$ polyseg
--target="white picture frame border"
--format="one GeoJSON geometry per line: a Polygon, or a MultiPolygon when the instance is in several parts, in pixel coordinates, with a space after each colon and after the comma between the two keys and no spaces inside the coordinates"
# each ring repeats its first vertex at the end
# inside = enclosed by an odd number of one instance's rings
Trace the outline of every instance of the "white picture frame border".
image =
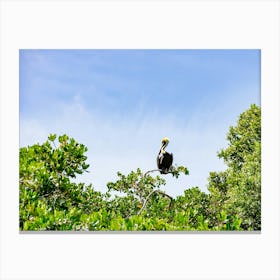
{"type": "Polygon", "coordinates": [[[0,279],[212,279],[280,279],[279,210],[279,102],[279,0],[211,1],[156,1],[50,1],[2,0],[0,4],[1,18],[1,112],[1,188],[0,197],[1,237],[0,279]],[[20,234],[18,227],[18,171],[19,121],[18,50],[27,48],[86,49],[146,49],[261,49],[262,57],[261,89],[262,125],[262,230],[260,234],[103,234],[20,234]]]}

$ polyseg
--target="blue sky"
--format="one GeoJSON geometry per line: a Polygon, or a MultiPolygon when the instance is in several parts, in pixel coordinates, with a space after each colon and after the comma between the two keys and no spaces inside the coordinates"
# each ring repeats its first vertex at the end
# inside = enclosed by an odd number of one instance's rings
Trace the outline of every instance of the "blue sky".
{"type": "Polygon", "coordinates": [[[187,166],[190,171],[190,176],[181,176],[179,181],[166,174],[167,184],[162,188],[171,195],[180,195],[186,188],[197,186],[206,191],[207,179],[210,171],[218,171],[226,169],[223,163],[217,156],[218,151],[227,146],[226,134],[230,125],[235,125],[239,114],[246,110],[253,103],[260,105],[260,50],[20,50],[20,147],[44,142],[50,133],[66,134],[87,146],[89,150],[87,154],[90,165],[89,172],[77,180],[92,183],[95,189],[105,191],[107,182],[116,180],[116,171],[126,174],[138,167],[145,171],[156,168],[156,158],[162,137],[167,137],[171,140],[167,150],[174,153],[174,163],[187,166]]]}

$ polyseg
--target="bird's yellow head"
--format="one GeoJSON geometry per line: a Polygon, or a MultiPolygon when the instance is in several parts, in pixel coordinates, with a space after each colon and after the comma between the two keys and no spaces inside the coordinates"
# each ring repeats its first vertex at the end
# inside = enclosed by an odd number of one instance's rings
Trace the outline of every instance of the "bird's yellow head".
{"type": "Polygon", "coordinates": [[[167,153],[165,151],[165,149],[169,142],[169,139],[166,137],[165,136],[162,140],[161,153],[163,154],[167,153]]]}
{"type": "Polygon", "coordinates": [[[168,144],[169,143],[169,139],[166,137],[165,136],[162,140],[162,144],[168,144]]]}

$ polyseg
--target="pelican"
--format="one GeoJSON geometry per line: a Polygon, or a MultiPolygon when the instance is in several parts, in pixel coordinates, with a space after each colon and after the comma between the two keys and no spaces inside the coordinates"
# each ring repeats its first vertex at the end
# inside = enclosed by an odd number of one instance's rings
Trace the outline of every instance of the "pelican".
{"type": "Polygon", "coordinates": [[[169,142],[169,139],[165,137],[165,138],[162,139],[162,144],[159,152],[157,158],[157,163],[158,169],[162,170],[159,172],[162,174],[166,174],[168,173],[173,161],[173,154],[171,153],[166,152],[165,149],[167,146],[169,142]]]}

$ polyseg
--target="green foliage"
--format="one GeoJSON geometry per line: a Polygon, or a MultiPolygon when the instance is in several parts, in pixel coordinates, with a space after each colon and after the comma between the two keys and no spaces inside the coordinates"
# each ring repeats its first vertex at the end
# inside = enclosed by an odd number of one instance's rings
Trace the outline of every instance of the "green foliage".
{"type": "Polygon", "coordinates": [[[41,145],[37,144],[30,147],[25,147],[20,149],[20,182],[19,186],[20,190],[20,227],[24,229],[24,224],[29,221],[38,224],[36,217],[40,216],[42,221],[46,220],[45,214],[56,220],[59,211],[69,212],[76,209],[86,213],[103,208],[104,205],[103,196],[100,192],[95,192],[91,186],[86,186],[82,183],[77,184],[70,181],[71,178],[75,178],[77,174],[85,172],[89,165],[84,162],[88,158],[83,154],[88,150],[85,146],[77,143],[74,139],[70,139],[65,135],[58,137],[59,145],[57,148],[55,143],[56,135],[50,135],[47,141],[41,145]]]}
{"type": "Polygon", "coordinates": [[[240,115],[238,122],[236,127],[230,127],[229,132],[227,136],[227,140],[229,141],[229,145],[226,149],[219,151],[221,152],[217,155],[221,158],[223,158],[227,165],[234,171],[240,171],[243,165],[246,161],[246,157],[250,154],[254,152],[257,143],[261,144],[261,111],[259,107],[255,105],[251,105],[249,109],[240,115]]]}
{"type": "Polygon", "coordinates": [[[234,214],[238,214],[241,219],[243,220],[242,225],[245,229],[261,229],[261,156],[260,143],[255,143],[255,150],[250,154],[244,157],[244,163],[239,173],[229,173],[228,180],[229,184],[233,185],[228,191],[226,200],[223,208],[230,213],[234,214]]]}
{"type": "MultiPolygon", "coordinates": [[[[212,215],[217,217],[217,212],[225,211],[233,217],[237,215],[242,220],[241,227],[246,230],[261,230],[261,111],[258,106],[252,105],[249,109],[240,115],[236,127],[231,127],[227,136],[230,145],[219,153],[219,157],[223,158],[228,167],[226,171],[218,173],[214,172],[210,173],[209,181],[210,201],[210,211],[212,215]]],[[[213,226],[219,222],[213,218],[213,226]]]]}
{"type": "Polygon", "coordinates": [[[189,175],[189,170],[184,166],[176,166],[172,168],[171,171],[172,176],[176,177],[177,178],[179,177],[180,173],[182,173],[186,175],[189,175]]]}
{"type": "MultiPolygon", "coordinates": [[[[220,151],[218,156],[224,160],[228,166],[227,170],[220,172],[210,172],[209,176],[208,193],[203,192],[197,187],[187,188],[183,194],[174,198],[160,189],[166,182],[164,178],[158,175],[152,175],[156,170],[151,170],[144,173],[139,169],[128,174],[117,173],[118,179],[107,184],[107,193],[101,193],[94,190],[92,186],[81,183],[75,183],[71,180],[78,175],[86,172],[89,166],[86,162],[86,156],[87,148],[82,144],[77,143],[74,139],[64,135],[58,137],[54,134],[50,134],[46,143],[20,148],[20,172],[19,226],[21,230],[53,230],[116,231],[144,231],[196,231],[257,230],[261,228],[261,139],[260,108],[253,104],[247,111],[241,114],[236,127],[230,127],[227,137],[230,145],[225,149],[220,151]]],[[[189,175],[189,171],[186,167],[175,165],[166,176],[173,176],[175,181],[181,175],[189,175]]]]}
{"type": "MultiPolygon", "coordinates": [[[[182,196],[178,196],[175,202],[175,206],[176,212],[185,213],[187,213],[188,217],[188,223],[193,226],[191,227],[197,228],[202,222],[201,218],[205,217],[206,218],[208,215],[209,199],[207,194],[203,192],[197,187],[193,187],[184,191],[184,195],[182,196]]],[[[208,220],[204,219],[207,224],[208,220]]]]}

